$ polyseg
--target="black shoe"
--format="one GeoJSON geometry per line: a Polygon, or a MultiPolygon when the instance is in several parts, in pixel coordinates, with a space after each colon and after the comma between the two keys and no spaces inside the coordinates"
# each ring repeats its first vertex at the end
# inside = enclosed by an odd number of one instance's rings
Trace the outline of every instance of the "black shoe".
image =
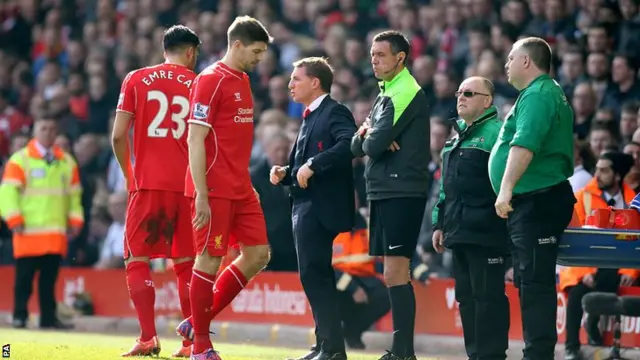
{"type": "Polygon", "coordinates": [[[347,356],[345,352],[343,351],[344,352],[331,353],[323,351],[320,351],[316,357],[312,358],[312,360],[347,360],[347,356]]]}
{"type": "Polygon", "coordinates": [[[12,327],[18,329],[23,329],[27,327],[27,321],[24,319],[13,319],[12,322],[12,327]]]}
{"type": "Polygon", "coordinates": [[[565,355],[564,359],[567,360],[581,360],[582,358],[579,350],[565,350],[565,355]]]}
{"type": "Polygon", "coordinates": [[[345,342],[348,348],[352,349],[363,350],[365,349],[365,345],[360,337],[345,337],[345,342]]]}
{"type": "Polygon", "coordinates": [[[54,322],[50,323],[41,323],[40,325],[40,329],[47,329],[66,330],[70,330],[74,328],[74,324],[68,324],[64,323],[57,319],[54,322]]]}
{"type": "Polygon", "coordinates": [[[315,358],[320,352],[320,351],[315,344],[314,346],[311,347],[310,352],[303,356],[298,358],[290,358],[287,360],[311,360],[315,358]]]}
{"type": "Polygon", "coordinates": [[[391,351],[387,350],[387,353],[380,358],[379,360],[417,360],[417,357],[414,355],[407,357],[400,357],[392,353],[391,351]]]}

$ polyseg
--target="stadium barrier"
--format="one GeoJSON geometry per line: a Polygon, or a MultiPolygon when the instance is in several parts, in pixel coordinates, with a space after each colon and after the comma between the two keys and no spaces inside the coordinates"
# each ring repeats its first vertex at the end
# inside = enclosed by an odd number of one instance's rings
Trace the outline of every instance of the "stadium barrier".
{"type": "MultiPolygon", "coordinates": [[[[217,321],[276,324],[309,327],[313,326],[311,311],[296,273],[263,272],[249,284],[245,290],[217,317],[217,321]]],[[[56,288],[58,299],[71,307],[76,293],[89,293],[94,305],[95,315],[111,317],[135,317],[135,312],[129,299],[123,269],[107,270],[100,270],[76,268],[62,268],[56,288]]],[[[455,296],[454,283],[449,279],[434,279],[427,285],[414,283],[417,300],[417,310],[416,333],[462,337],[462,329],[455,296]]],[[[157,293],[155,306],[158,315],[178,318],[180,314],[178,294],[173,272],[153,273],[157,293]]],[[[0,270],[0,282],[5,290],[0,298],[0,311],[11,312],[13,307],[14,268],[9,266],[2,266],[0,270]]],[[[511,319],[510,338],[514,340],[522,340],[522,329],[517,290],[509,283],[506,290],[510,301],[511,319]]],[[[626,347],[640,347],[640,318],[622,318],[622,344],[626,347]]],[[[565,330],[566,295],[558,293],[558,316],[556,324],[560,342],[564,342],[565,330]]],[[[392,329],[390,315],[386,315],[376,326],[379,331],[388,331],[392,329]]],[[[34,292],[29,305],[30,311],[34,313],[38,312],[37,295],[37,286],[34,286],[34,292]]],[[[620,295],[640,295],[640,288],[621,288],[620,295]]],[[[607,332],[605,338],[610,340],[611,320],[606,324],[607,332]]],[[[583,334],[583,342],[587,337],[583,334]]]]}

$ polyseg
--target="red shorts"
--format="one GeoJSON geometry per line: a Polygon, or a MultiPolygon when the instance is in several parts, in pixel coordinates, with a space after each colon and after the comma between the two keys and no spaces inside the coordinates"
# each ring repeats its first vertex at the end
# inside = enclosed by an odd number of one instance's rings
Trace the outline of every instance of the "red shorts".
{"type": "Polygon", "coordinates": [[[194,257],[190,209],[190,199],[180,192],[152,190],[140,190],[129,193],[129,197],[125,225],[125,259],[129,257],[169,258],[194,257]]]}
{"type": "MultiPolygon", "coordinates": [[[[206,250],[211,256],[222,257],[226,255],[229,246],[240,245],[249,246],[268,245],[266,226],[262,209],[256,196],[252,193],[247,199],[233,200],[221,198],[209,198],[209,204],[211,212],[211,218],[209,224],[198,230],[193,230],[194,244],[197,254],[202,254],[206,250]]],[[[195,200],[192,198],[192,218],[195,214],[195,200]]]]}

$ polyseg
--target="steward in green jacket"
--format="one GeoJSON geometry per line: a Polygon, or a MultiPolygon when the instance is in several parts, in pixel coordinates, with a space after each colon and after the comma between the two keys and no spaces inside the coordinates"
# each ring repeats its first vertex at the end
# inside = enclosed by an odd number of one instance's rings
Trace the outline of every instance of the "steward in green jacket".
{"type": "Polygon", "coordinates": [[[453,253],[453,271],[455,282],[455,297],[458,302],[466,350],[469,359],[505,359],[508,347],[509,305],[505,292],[504,278],[509,250],[509,238],[505,219],[498,216],[495,210],[497,197],[491,185],[488,168],[490,152],[498,138],[502,124],[497,115],[497,108],[492,105],[494,86],[489,80],[479,77],[472,77],[462,82],[457,93],[457,110],[461,119],[454,124],[458,134],[446,143],[442,153],[441,187],[438,202],[433,211],[432,221],[434,228],[432,239],[435,250],[441,253],[446,245],[453,253]]]}
{"type": "Polygon", "coordinates": [[[456,244],[472,244],[499,249],[508,252],[508,238],[505,220],[496,215],[494,204],[496,200],[496,195],[491,185],[488,173],[488,161],[491,150],[497,139],[502,123],[498,118],[496,106],[491,106],[468,127],[464,120],[457,120],[454,127],[460,130],[459,134],[447,142],[442,152],[442,179],[439,200],[433,211],[432,222],[435,230],[442,230],[444,234],[444,246],[450,247],[456,244]]]}

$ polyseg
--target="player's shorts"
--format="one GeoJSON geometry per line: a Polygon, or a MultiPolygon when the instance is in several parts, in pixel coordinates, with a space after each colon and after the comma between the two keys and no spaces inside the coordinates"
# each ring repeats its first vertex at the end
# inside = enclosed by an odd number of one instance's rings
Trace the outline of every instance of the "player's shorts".
{"type": "Polygon", "coordinates": [[[426,206],[426,198],[408,198],[395,198],[370,201],[370,241],[369,254],[373,256],[403,256],[408,258],[412,258],[415,252],[426,206]]]}
{"type": "MultiPolygon", "coordinates": [[[[221,257],[227,255],[228,247],[238,245],[249,246],[268,245],[266,226],[262,208],[256,196],[252,194],[241,200],[233,200],[221,198],[209,198],[209,204],[211,212],[211,218],[208,224],[197,230],[193,229],[194,247],[197,254],[202,254],[206,250],[210,256],[221,257]]],[[[195,217],[195,199],[191,199],[191,215],[195,217]]]]}
{"type": "Polygon", "coordinates": [[[153,190],[139,190],[129,193],[129,198],[125,226],[125,259],[129,257],[172,258],[193,257],[194,255],[190,209],[190,199],[181,192],[177,192],[153,190]]]}

